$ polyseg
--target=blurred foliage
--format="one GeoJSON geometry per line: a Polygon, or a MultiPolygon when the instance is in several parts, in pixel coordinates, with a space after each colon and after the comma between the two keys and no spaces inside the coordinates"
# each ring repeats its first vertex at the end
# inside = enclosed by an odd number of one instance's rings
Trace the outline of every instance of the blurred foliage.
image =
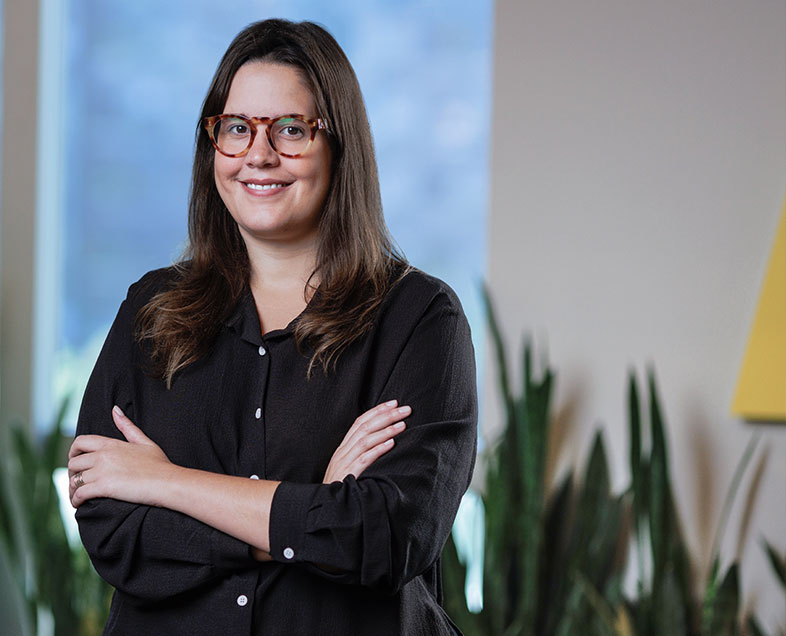
{"type": "Polygon", "coordinates": [[[50,615],[54,626],[54,636],[90,636],[101,633],[108,614],[111,589],[97,574],[81,544],[73,546],[69,543],[53,478],[54,471],[66,463],[63,441],[62,426],[67,404],[64,400],[53,429],[40,441],[33,440],[25,427],[17,426],[11,430],[10,444],[12,452],[5,457],[6,463],[0,471],[0,548],[15,585],[18,599],[23,599],[21,608],[23,629],[30,629],[30,636],[38,632],[38,624],[50,615]]]}
{"type": "MultiPolygon", "coordinates": [[[[618,496],[611,491],[607,457],[601,432],[595,434],[586,467],[578,480],[571,471],[551,490],[544,483],[554,374],[546,364],[539,378],[532,371],[532,344],[523,344],[521,391],[515,393],[509,377],[507,352],[489,296],[485,300],[506,424],[498,443],[487,451],[485,491],[484,604],[481,613],[469,613],[464,597],[464,567],[450,538],[443,554],[443,572],[446,610],[466,636],[726,636],[766,634],[753,615],[741,622],[739,570],[736,562],[721,572],[719,548],[728,513],[759,437],[753,436],[735,471],[712,549],[710,574],[701,595],[696,594],[697,587],[674,502],[665,425],[653,371],[647,373],[648,408],[642,408],[635,372],[629,375],[628,398],[630,485],[618,496]],[[639,578],[632,595],[623,589],[626,559],[632,541],[639,578]]],[[[765,541],[765,550],[786,593],[786,563],[765,541]]]]}

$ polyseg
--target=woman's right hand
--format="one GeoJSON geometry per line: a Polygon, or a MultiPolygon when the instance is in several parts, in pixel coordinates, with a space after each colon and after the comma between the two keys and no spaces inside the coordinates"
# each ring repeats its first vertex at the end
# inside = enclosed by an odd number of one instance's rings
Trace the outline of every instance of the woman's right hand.
{"type": "Polygon", "coordinates": [[[323,483],[327,484],[337,481],[341,481],[350,474],[357,477],[378,458],[390,450],[394,444],[394,437],[404,430],[406,426],[404,418],[411,414],[411,408],[407,406],[398,407],[395,399],[373,407],[358,417],[333,455],[324,476],[323,483]]]}

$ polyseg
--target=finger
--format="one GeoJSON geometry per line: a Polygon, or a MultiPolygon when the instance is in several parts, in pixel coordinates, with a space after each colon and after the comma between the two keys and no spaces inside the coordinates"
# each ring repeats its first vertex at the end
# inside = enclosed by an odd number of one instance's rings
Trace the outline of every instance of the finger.
{"type": "Polygon", "coordinates": [[[109,443],[117,440],[98,435],[81,435],[76,437],[69,450],[69,458],[85,453],[93,452],[105,447],[109,443]]]}
{"type": "Polygon", "coordinates": [[[398,404],[397,400],[391,400],[380,404],[370,409],[362,414],[355,420],[354,424],[361,424],[379,413],[386,411],[394,407],[398,404]]]}
{"type": "Polygon", "coordinates": [[[77,471],[69,480],[69,498],[73,506],[77,507],[74,500],[79,499],[84,502],[84,493],[80,494],[79,491],[86,488],[90,482],[90,476],[86,476],[88,471],[77,471]]]}
{"type": "Polygon", "coordinates": [[[71,497],[71,503],[74,508],[81,506],[84,502],[94,498],[104,496],[96,484],[85,483],[84,485],[74,491],[73,495],[71,497]]]}
{"type": "Polygon", "coordinates": [[[115,405],[112,410],[112,416],[115,424],[128,442],[142,444],[154,444],[123,412],[119,406],[115,405]]]}
{"type": "Polygon", "coordinates": [[[360,455],[347,472],[353,475],[357,478],[372,464],[380,457],[391,450],[394,446],[395,440],[391,438],[360,455]]]}
{"type": "Polygon", "coordinates": [[[382,411],[361,423],[353,425],[342,443],[350,447],[358,443],[358,441],[368,434],[378,431],[394,423],[403,419],[411,414],[411,407],[406,405],[400,407],[382,411]]]}
{"type": "Polygon", "coordinates": [[[95,465],[95,459],[93,455],[89,453],[87,454],[82,454],[69,459],[68,466],[69,477],[72,478],[76,473],[85,471],[91,468],[95,465]]]}
{"type": "Polygon", "coordinates": [[[344,461],[353,462],[366,453],[402,432],[406,427],[405,421],[399,421],[379,431],[365,436],[360,439],[352,447],[348,449],[344,456],[344,461]]]}

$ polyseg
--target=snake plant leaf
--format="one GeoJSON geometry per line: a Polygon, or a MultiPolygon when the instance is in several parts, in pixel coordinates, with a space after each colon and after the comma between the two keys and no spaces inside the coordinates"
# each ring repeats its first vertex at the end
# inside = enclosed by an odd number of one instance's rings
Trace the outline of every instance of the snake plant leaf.
{"type": "Polygon", "coordinates": [[[745,623],[747,632],[748,632],[749,636],[767,636],[763,629],[754,616],[748,616],[745,623]]]}
{"type": "Polygon", "coordinates": [[[468,610],[463,585],[466,575],[466,569],[460,562],[454,541],[451,532],[443,549],[441,561],[442,565],[444,593],[443,606],[446,612],[461,630],[464,636],[480,636],[479,627],[477,623],[477,615],[473,614],[468,610]]]}
{"type": "Polygon", "coordinates": [[[505,548],[511,548],[506,511],[509,510],[508,491],[501,465],[501,456],[490,459],[487,475],[486,488],[484,503],[486,515],[485,521],[486,547],[484,562],[484,609],[482,613],[489,633],[501,633],[505,624],[505,617],[509,614],[506,584],[509,574],[511,561],[510,555],[504,555],[505,548]]]}
{"type": "MultiPolygon", "coordinates": [[[[642,452],[641,429],[641,419],[640,402],[635,374],[632,369],[629,373],[628,388],[629,453],[629,459],[632,484],[634,507],[641,501],[641,466],[642,452]]],[[[634,521],[638,524],[643,511],[635,509],[636,515],[634,521]]]]}
{"type": "Polygon", "coordinates": [[[784,590],[786,592],[786,557],[781,557],[770,543],[763,539],[762,542],[770,563],[775,574],[784,590]]]}
{"type": "Polygon", "coordinates": [[[652,617],[653,633],[658,635],[662,634],[677,635],[688,634],[688,619],[685,608],[685,602],[681,595],[673,569],[669,568],[664,573],[662,581],[662,588],[653,596],[654,603],[652,609],[653,613],[652,617]]]}
{"type": "Polygon", "coordinates": [[[630,614],[627,607],[621,603],[617,606],[614,624],[615,631],[618,636],[637,636],[636,632],[634,631],[633,624],[630,614]]]}
{"type": "Polygon", "coordinates": [[[718,555],[715,555],[710,566],[702,607],[702,634],[708,634],[713,620],[713,614],[720,583],[719,573],[720,567],[720,560],[718,555]]]}
{"type": "Polygon", "coordinates": [[[21,501],[31,505],[36,504],[36,486],[37,472],[36,468],[37,462],[31,443],[21,428],[17,427],[12,430],[12,440],[16,458],[18,462],[17,471],[17,475],[24,476],[24,478],[15,479],[18,492],[21,501]]]}
{"type": "Polygon", "coordinates": [[[648,463],[642,456],[641,413],[639,395],[635,372],[631,369],[628,376],[628,412],[629,434],[629,461],[630,465],[633,527],[639,582],[639,593],[643,593],[643,580],[646,562],[643,529],[647,499],[646,494],[646,488],[648,483],[647,474],[648,463]]]}
{"type": "Polygon", "coordinates": [[[650,419],[652,448],[650,462],[649,505],[648,511],[653,570],[652,581],[653,594],[662,589],[669,550],[672,521],[670,517],[671,502],[668,449],[654,374],[651,369],[648,374],[648,380],[650,399],[650,419]]]}
{"type": "Polygon", "coordinates": [[[507,411],[512,413],[513,407],[513,402],[508,375],[505,347],[499,327],[499,325],[490,295],[488,287],[484,284],[482,287],[482,298],[487,318],[487,322],[491,333],[493,345],[497,362],[498,382],[507,411]]]}
{"type": "Polygon", "coordinates": [[[521,552],[522,577],[519,604],[521,608],[521,622],[526,633],[532,633],[535,628],[537,613],[539,573],[539,557],[543,539],[542,526],[544,483],[544,467],[546,452],[549,405],[553,375],[547,371],[542,380],[536,381],[533,377],[531,361],[531,342],[526,341],[523,350],[523,384],[521,397],[517,404],[517,422],[520,426],[520,451],[522,475],[521,479],[523,500],[522,515],[520,520],[522,537],[521,552]]]}
{"type": "Polygon", "coordinates": [[[576,525],[585,534],[596,526],[599,508],[609,495],[610,487],[608,464],[601,432],[597,431],[594,437],[592,448],[583,481],[582,491],[580,497],[577,514],[576,525]]]}
{"type": "Polygon", "coordinates": [[[597,619],[597,627],[598,631],[607,636],[616,636],[616,614],[613,608],[608,601],[586,576],[579,572],[574,572],[575,579],[578,586],[585,598],[589,606],[593,611],[597,619]]]}
{"type": "Polygon", "coordinates": [[[0,544],[0,548],[4,548],[7,554],[17,554],[17,547],[16,534],[13,522],[13,518],[11,496],[7,475],[7,467],[6,462],[0,462],[0,544]]]}
{"type": "Polygon", "coordinates": [[[561,480],[549,498],[544,512],[543,539],[540,560],[541,564],[539,582],[542,600],[535,631],[538,634],[553,634],[562,613],[562,608],[567,591],[567,578],[565,574],[568,567],[568,560],[565,548],[569,535],[572,513],[574,493],[573,480],[573,472],[571,469],[561,480]]]}
{"type": "Polygon", "coordinates": [[[555,636],[572,636],[576,634],[580,634],[586,627],[586,622],[584,619],[584,595],[579,585],[572,576],[571,578],[569,591],[562,615],[555,631],[555,636]]]}
{"type": "Polygon", "coordinates": [[[711,609],[708,623],[704,627],[704,636],[734,636],[738,633],[737,624],[737,617],[739,610],[739,591],[738,568],[736,562],[727,571],[719,587],[711,609]]]}

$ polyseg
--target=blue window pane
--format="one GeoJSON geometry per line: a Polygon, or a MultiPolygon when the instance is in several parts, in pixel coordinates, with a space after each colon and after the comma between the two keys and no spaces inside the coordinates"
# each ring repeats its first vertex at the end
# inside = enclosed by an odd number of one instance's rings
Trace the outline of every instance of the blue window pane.
{"type": "Polygon", "coordinates": [[[322,23],[336,37],[354,65],[366,99],[377,149],[385,214],[392,233],[413,264],[448,281],[459,292],[477,337],[483,331],[477,289],[485,264],[490,78],[491,2],[363,2],[325,3],[314,0],[254,2],[191,0],[187,2],[127,2],[123,0],[69,0],[66,11],[66,96],[64,237],[57,361],[54,380],[56,399],[72,392],[76,406],[101,344],[129,284],[149,269],[168,265],[180,254],[186,235],[187,201],[194,136],[202,101],[220,57],[233,36],[249,22],[271,16],[322,23]]]}

